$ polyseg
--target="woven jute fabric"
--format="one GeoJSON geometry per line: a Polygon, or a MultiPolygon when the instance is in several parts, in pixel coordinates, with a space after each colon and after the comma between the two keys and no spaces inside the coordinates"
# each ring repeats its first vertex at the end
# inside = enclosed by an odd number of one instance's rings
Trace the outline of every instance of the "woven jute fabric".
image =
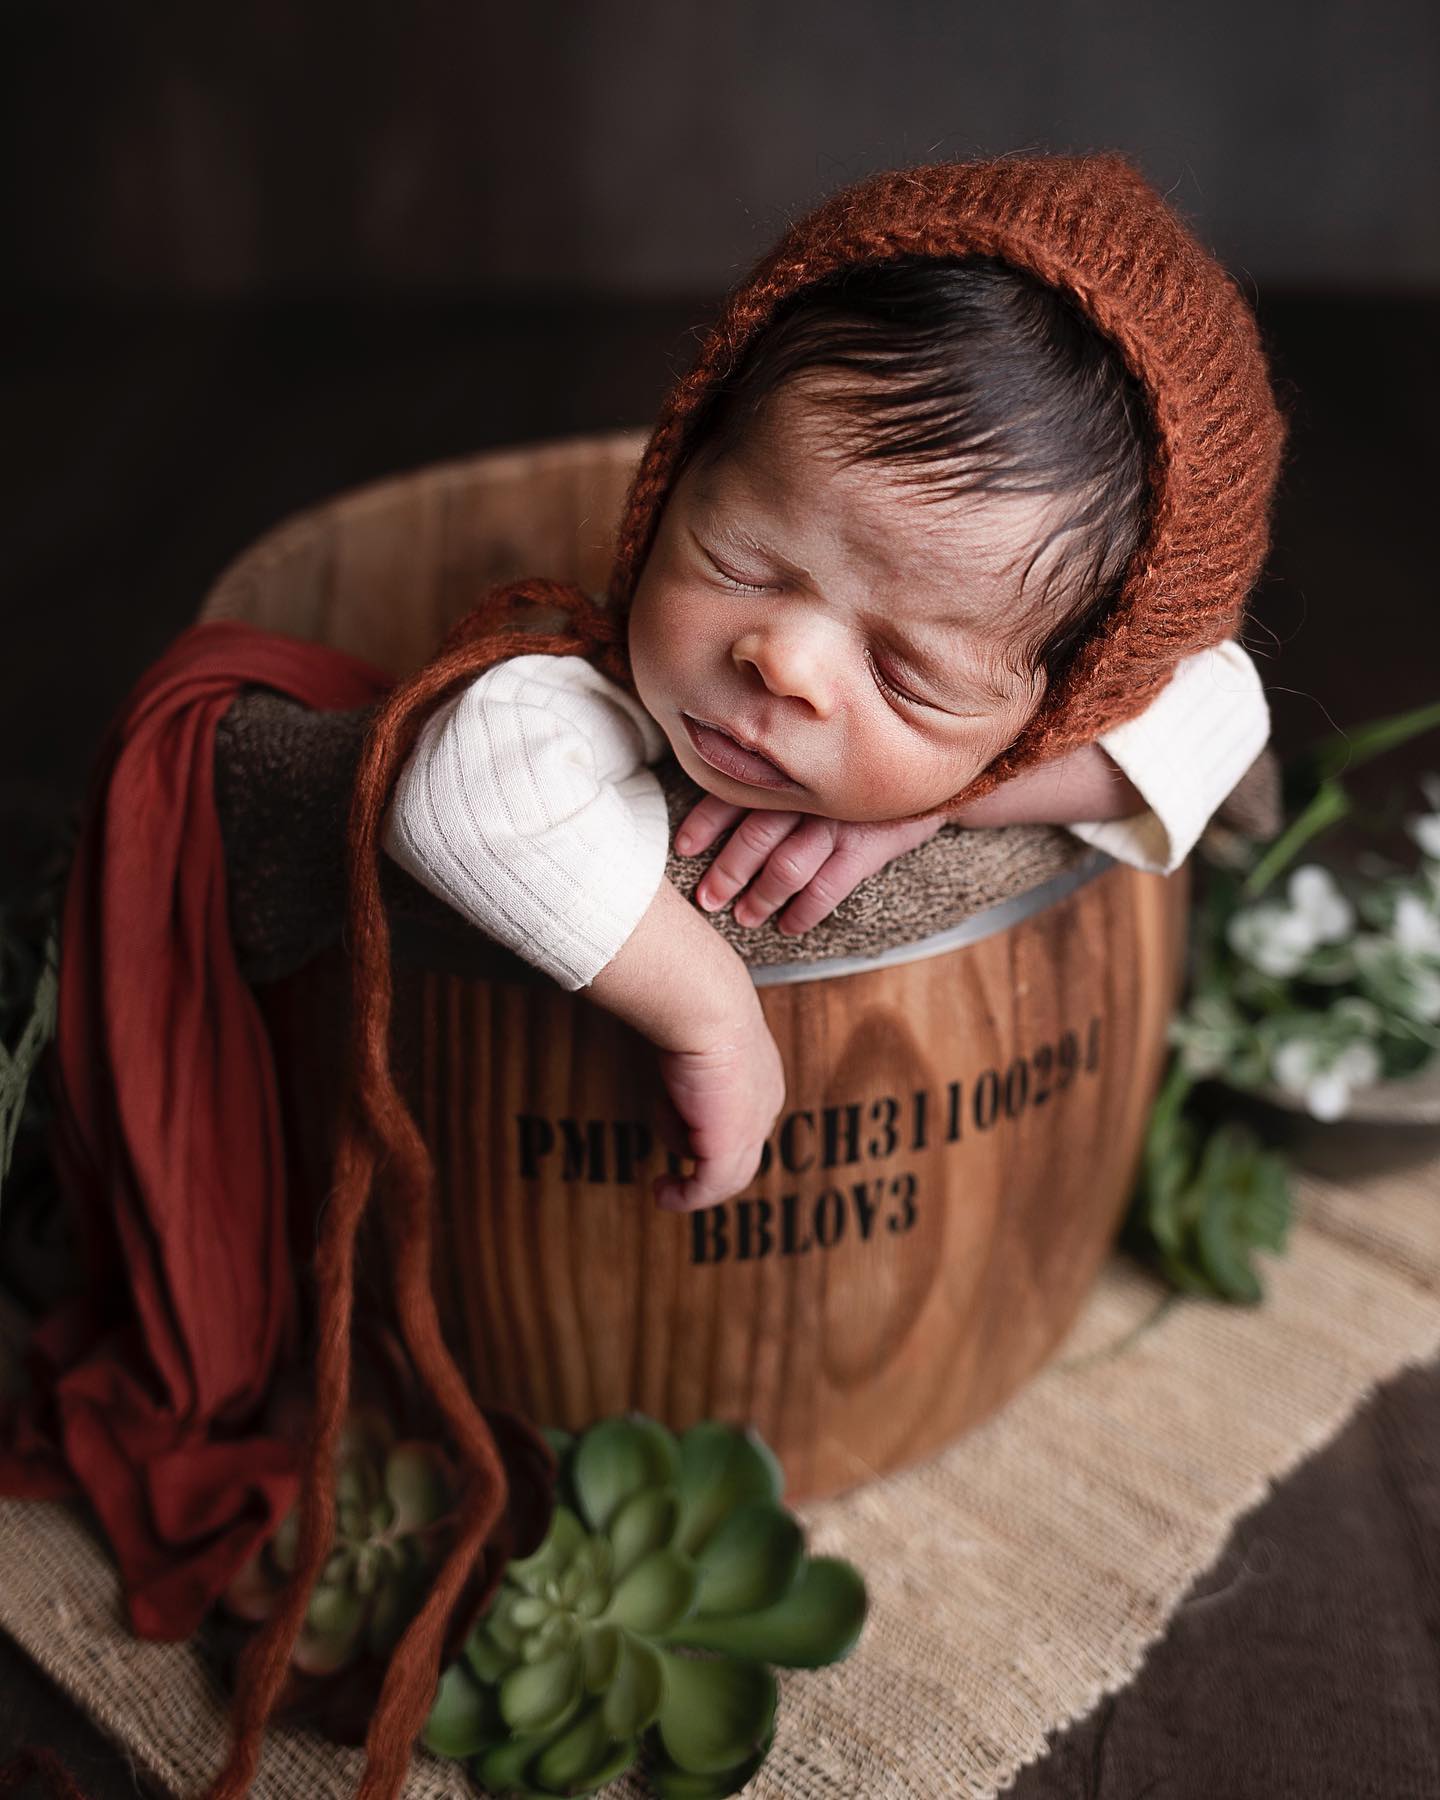
{"type": "MultiPolygon", "coordinates": [[[[1440,1156],[1422,1164],[1347,1186],[1306,1179],[1289,1257],[1267,1267],[1268,1301],[1253,1312],[1166,1298],[1148,1277],[1119,1260],[1107,1269],[1059,1358],[1003,1414],[935,1459],[839,1499],[802,1508],[812,1550],[850,1557],[866,1573],[872,1614],[856,1653],[834,1670],[784,1674],[776,1749],[748,1792],[756,1800],[932,1800],[993,1795],[1045,1747],[1046,1736],[1128,1681],[1194,1578],[1216,1557],[1234,1520],[1301,1458],[1327,1440],[1375,1383],[1440,1349],[1440,1156]]],[[[0,1624],[171,1793],[192,1793],[220,1763],[226,1739],[219,1684],[202,1648],[136,1642],[126,1634],[115,1571],[73,1511],[55,1503],[0,1504],[0,1624]]],[[[360,1759],[300,1732],[271,1731],[253,1792],[265,1800],[323,1800],[353,1793],[360,1759]]],[[[419,1754],[406,1790],[409,1800],[438,1800],[471,1792],[455,1768],[419,1754]]],[[[644,1789],[630,1781],[608,1790],[616,1800],[638,1800],[644,1789]]]]}

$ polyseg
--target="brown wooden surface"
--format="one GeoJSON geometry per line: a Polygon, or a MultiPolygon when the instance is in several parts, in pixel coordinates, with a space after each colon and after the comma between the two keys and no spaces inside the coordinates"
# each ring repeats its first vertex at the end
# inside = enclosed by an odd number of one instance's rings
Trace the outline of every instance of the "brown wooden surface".
{"type": "Polygon", "coordinates": [[[224,571],[206,599],[200,618],[237,620],[348,651],[400,676],[432,657],[447,629],[495,583],[531,574],[577,583],[590,592],[604,591],[622,502],[646,435],[629,430],[493,452],[382,481],[296,516],[268,532],[224,571]]]}
{"type": "MultiPolygon", "coordinates": [[[[436,1288],[448,1334],[481,1399],[569,1429],[635,1407],[680,1428],[707,1416],[754,1424],[779,1453],[796,1496],[834,1492],[925,1455],[995,1408],[1048,1355],[1086,1293],[1123,1209],[1160,1063],[1184,916],[1183,884],[1116,868],[1008,930],[949,953],[866,972],[762,989],[762,1002],[786,1066],[788,1091],[767,1170],[739,1200],[687,1217],[657,1211],[648,1184],[662,1166],[649,1051],[631,1032],[577,994],[399,970],[393,1056],[437,1165],[436,1288]]],[[[324,1194],[343,1049],[345,968],[334,955],[265,992],[299,1191],[324,1194]]]]}
{"type": "MultiPolygon", "coordinates": [[[[397,987],[394,1057],[437,1162],[438,1275],[449,1335],[481,1399],[569,1429],[636,1408],[680,1429],[706,1416],[755,1425],[783,1459],[795,1495],[828,1494],[925,1455],[992,1410],[1041,1362],[1073,1317],[1123,1212],[1159,1067],[1175,981],[1184,888],[1118,869],[1001,934],[943,956],[762,990],[763,1005],[786,1067],[788,1098],[769,1170],[745,1197],[690,1218],[658,1212],[648,1191],[660,1157],[648,1048],[609,1016],[554,987],[415,977],[397,987]]],[[[620,434],[485,456],[382,483],[287,522],[236,561],[212,590],[202,617],[234,618],[341,647],[399,673],[417,666],[488,584],[522,573],[548,573],[600,590],[639,437],[620,434]]],[[[318,1104],[313,1071],[345,1062],[343,983],[302,972],[289,984],[277,1033],[290,1139],[313,1194],[325,1192],[331,1112],[318,1104]]]]}

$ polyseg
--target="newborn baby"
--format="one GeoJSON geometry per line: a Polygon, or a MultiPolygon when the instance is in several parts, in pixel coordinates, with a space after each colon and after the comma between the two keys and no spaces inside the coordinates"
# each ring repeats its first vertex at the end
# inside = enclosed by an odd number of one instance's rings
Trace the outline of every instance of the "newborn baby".
{"type": "Polygon", "coordinates": [[[1110,607],[1143,534],[1151,444],[1143,395],[1116,351],[1064,294],[992,258],[861,267],[805,288],[781,311],[694,420],[630,604],[627,638],[634,696],[582,657],[519,655],[490,668],[430,716],[396,786],[383,844],[426,887],[567,988],[581,988],[648,1036],[660,1052],[664,1136],[694,1173],[656,1178],[659,1203],[680,1209],[715,1203],[744,1189],[784,1095],[779,1062],[744,964],[663,876],[669,827],[653,765],[669,751],[706,794],[678,829],[676,849],[693,855],[731,832],[694,895],[703,910],[733,902],[739,922],[803,933],[866,877],[952,821],[974,827],[1052,821],[1142,869],[1172,870],[1265,743],[1269,718],[1255,669],[1233,641],[1185,658],[1148,709],[1089,744],[1035,766],[958,811],[946,804],[1012,745],[1110,607]]]}

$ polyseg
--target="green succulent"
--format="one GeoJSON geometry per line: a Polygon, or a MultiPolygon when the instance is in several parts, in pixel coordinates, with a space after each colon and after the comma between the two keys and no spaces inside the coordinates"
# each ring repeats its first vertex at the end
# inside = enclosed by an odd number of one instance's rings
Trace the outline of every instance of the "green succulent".
{"type": "MultiPolygon", "coordinates": [[[[420,1604],[451,1537],[458,1489],[453,1468],[443,1451],[429,1442],[397,1442],[394,1430],[376,1408],[353,1408],[343,1427],[337,1462],[335,1532],[332,1551],[314,1588],[292,1663],[305,1676],[330,1676],[367,1655],[387,1656],[420,1604]]],[[[293,1509],[270,1540],[240,1573],[224,1597],[228,1608],[241,1618],[257,1622],[273,1610],[295,1565],[300,1517],[293,1509]]]]}
{"type": "Polygon", "coordinates": [[[562,1471],[548,1535],[532,1555],[510,1563],[492,1604],[441,1681],[423,1739],[430,1749],[463,1761],[484,1788],[510,1796],[589,1794],[626,1771],[643,1751],[650,1785],[660,1800],[716,1800],[738,1792],[764,1759],[772,1741],[778,1692],[770,1666],[815,1667],[837,1661],[852,1649],[864,1621],[866,1597],[859,1573],[846,1561],[806,1556],[800,1525],[780,1503],[782,1477],[776,1458],[756,1435],[707,1421],[676,1437],[651,1419],[635,1415],[602,1421],[577,1438],[551,1433],[562,1471]]]}

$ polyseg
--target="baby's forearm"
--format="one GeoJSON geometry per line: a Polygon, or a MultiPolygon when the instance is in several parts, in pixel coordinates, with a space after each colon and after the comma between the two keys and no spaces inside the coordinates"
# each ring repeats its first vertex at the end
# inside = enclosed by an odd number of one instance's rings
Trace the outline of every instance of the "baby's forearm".
{"type": "Polygon", "coordinates": [[[983,827],[1028,823],[1064,825],[1129,817],[1145,810],[1146,801],[1115,763],[1096,744],[1090,744],[1018,775],[952,816],[962,826],[983,827]]]}
{"type": "Polygon", "coordinates": [[[709,921],[666,880],[662,880],[651,904],[621,948],[585,990],[594,1001],[635,1028],[662,1051],[694,1053],[764,1026],[757,995],[745,964],[709,921]]]}

